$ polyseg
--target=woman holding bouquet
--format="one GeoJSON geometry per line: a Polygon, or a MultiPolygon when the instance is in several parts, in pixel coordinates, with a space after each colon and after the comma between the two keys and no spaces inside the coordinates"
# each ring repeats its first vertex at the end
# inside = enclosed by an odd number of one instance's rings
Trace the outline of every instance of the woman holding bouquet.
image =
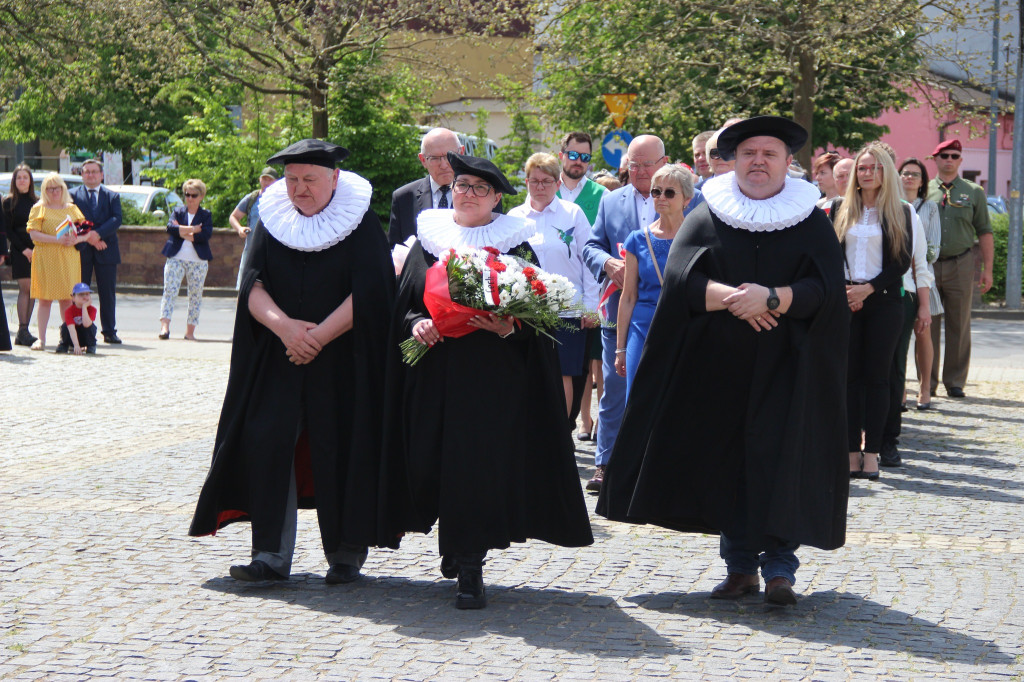
{"type": "Polygon", "coordinates": [[[50,173],[41,182],[42,198],[32,207],[27,224],[27,231],[34,244],[31,272],[31,297],[40,303],[37,311],[38,339],[31,345],[32,351],[45,349],[46,329],[50,314],[52,301],[58,300],[61,314],[70,304],[72,287],[81,281],[81,260],[75,245],[85,240],[85,235],[78,236],[74,229],[64,230],[69,219],[78,224],[86,219],[72,201],[66,185],[58,174],[50,173]]]}
{"type": "Polygon", "coordinates": [[[497,167],[484,159],[448,153],[449,161],[456,175],[453,187],[454,211],[439,209],[423,211],[417,219],[418,239],[409,252],[400,280],[397,304],[390,334],[381,501],[382,544],[394,544],[396,535],[408,531],[427,533],[437,521],[442,576],[458,579],[455,607],[474,609],[486,606],[481,567],[487,551],[534,538],[565,546],[585,546],[593,542],[569,430],[565,429],[565,409],[558,355],[552,341],[528,325],[483,312],[468,322],[476,331],[457,338],[441,336],[423,301],[427,271],[450,249],[491,247],[503,254],[516,253],[536,263],[536,256],[527,241],[537,229],[531,221],[494,213],[504,193],[517,193],[497,167]],[[410,337],[432,348],[413,366],[404,365],[398,345],[410,337]]]}

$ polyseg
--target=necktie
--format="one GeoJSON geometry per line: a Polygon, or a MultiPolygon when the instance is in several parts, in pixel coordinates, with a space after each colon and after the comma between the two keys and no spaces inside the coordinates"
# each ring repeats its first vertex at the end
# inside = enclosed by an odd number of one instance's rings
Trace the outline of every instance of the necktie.
{"type": "Polygon", "coordinates": [[[93,189],[89,190],[90,198],[90,203],[92,211],[95,213],[97,206],[97,191],[93,189]]]}
{"type": "Polygon", "coordinates": [[[450,189],[450,185],[444,185],[439,187],[441,195],[440,199],[438,203],[438,208],[449,208],[449,204],[447,198],[447,194],[450,189]]]}

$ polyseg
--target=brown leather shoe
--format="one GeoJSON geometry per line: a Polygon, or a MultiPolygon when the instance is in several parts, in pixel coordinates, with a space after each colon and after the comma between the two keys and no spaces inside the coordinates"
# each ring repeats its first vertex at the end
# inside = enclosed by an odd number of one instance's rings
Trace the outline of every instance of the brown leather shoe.
{"type": "Polygon", "coordinates": [[[603,484],[604,476],[606,467],[602,465],[597,466],[593,477],[586,485],[586,490],[594,492],[600,492],[603,484]]]}
{"type": "Polygon", "coordinates": [[[735,600],[747,594],[757,594],[760,590],[760,580],[756,574],[752,575],[733,573],[729,573],[726,579],[714,588],[710,595],[712,599],[735,600]]]}
{"type": "Polygon", "coordinates": [[[764,599],[765,603],[780,606],[791,606],[797,604],[797,598],[790,582],[785,577],[775,577],[766,582],[764,599]]]}

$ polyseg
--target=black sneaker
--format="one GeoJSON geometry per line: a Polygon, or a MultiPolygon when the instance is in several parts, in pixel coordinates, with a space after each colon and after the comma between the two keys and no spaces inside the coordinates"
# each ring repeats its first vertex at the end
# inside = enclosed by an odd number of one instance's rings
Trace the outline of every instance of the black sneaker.
{"type": "Polygon", "coordinates": [[[85,348],[85,353],[88,354],[96,354],[96,345],[90,345],[85,348]]]}
{"type": "Polygon", "coordinates": [[[110,344],[121,344],[122,340],[117,336],[116,332],[111,332],[109,333],[103,333],[103,338],[105,343],[110,344]]]}
{"type": "Polygon", "coordinates": [[[56,346],[55,352],[58,354],[65,354],[69,352],[71,347],[67,344],[62,342],[56,346]]]}
{"type": "Polygon", "coordinates": [[[456,591],[455,608],[460,609],[483,609],[486,605],[486,599],[481,566],[460,566],[456,591]]]}
{"type": "Polygon", "coordinates": [[[895,443],[887,443],[882,446],[879,459],[880,466],[889,467],[900,467],[902,463],[901,457],[895,443]]]}

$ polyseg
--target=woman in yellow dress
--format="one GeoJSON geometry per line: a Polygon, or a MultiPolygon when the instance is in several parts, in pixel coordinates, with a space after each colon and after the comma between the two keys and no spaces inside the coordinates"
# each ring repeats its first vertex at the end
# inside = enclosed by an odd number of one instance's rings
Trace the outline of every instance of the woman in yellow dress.
{"type": "Polygon", "coordinates": [[[27,224],[27,230],[34,244],[30,294],[39,304],[37,308],[38,340],[30,347],[34,350],[45,349],[46,328],[49,320],[52,301],[58,300],[61,313],[70,305],[71,292],[74,285],[81,281],[81,259],[75,245],[85,240],[85,236],[77,236],[73,230],[61,237],[56,236],[59,227],[69,218],[76,223],[84,221],[84,216],[74,204],[63,180],[53,172],[44,178],[41,185],[42,198],[32,207],[27,224]]]}

